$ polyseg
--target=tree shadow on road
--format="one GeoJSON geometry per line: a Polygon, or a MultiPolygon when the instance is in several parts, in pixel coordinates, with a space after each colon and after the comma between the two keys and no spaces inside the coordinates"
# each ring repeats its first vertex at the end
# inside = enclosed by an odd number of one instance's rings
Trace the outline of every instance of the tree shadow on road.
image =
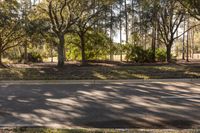
{"type": "Polygon", "coordinates": [[[197,98],[200,94],[199,86],[193,87],[190,83],[172,84],[143,83],[131,84],[117,83],[119,84],[91,85],[47,85],[43,86],[39,85],[0,85],[0,105],[1,109],[0,114],[0,124],[30,126],[39,126],[76,127],[99,128],[178,128],[200,128],[200,116],[199,112],[200,108],[200,98],[197,98]]]}

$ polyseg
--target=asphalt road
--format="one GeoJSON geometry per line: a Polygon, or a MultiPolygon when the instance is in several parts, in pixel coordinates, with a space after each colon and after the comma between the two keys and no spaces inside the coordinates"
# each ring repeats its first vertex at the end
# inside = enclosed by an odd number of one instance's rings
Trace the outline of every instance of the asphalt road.
{"type": "Polygon", "coordinates": [[[46,84],[40,83],[37,84],[33,82],[28,84],[25,82],[11,84],[7,83],[0,83],[0,126],[3,127],[23,126],[28,127],[45,127],[68,128],[146,128],[157,128],[161,129],[172,128],[200,128],[200,82],[150,82],[119,82],[114,83],[110,82],[105,83],[73,82],[70,84],[50,83],[46,84]]]}

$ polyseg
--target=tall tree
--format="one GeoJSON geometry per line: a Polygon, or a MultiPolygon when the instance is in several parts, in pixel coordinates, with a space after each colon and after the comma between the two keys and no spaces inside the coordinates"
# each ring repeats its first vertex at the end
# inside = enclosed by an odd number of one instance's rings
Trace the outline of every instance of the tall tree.
{"type": "Polygon", "coordinates": [[[158,22],[159,20],[158,29],[159,33],[163,43],[165,44],[167,51],[167,62],[171,62],[171,50],[175,40],[181,36],[175,36],[177,31],[179,28],[184,19],[183,9],[182,8],[179,3],[175,0],[171,0],[169,1],[165,1],[161,2],[160,10],[158,14],[159,17],[158,22]]]}
{"type": "Polygon", "coordinates": [[[119,21],[120,21],[119,25],[119,29],[120,33],[119,32],[120,36],[120,61],[123,61],[123,56],[122,43],[123,43],[122,40],[122,23],[123,25],[122,16],[122,11],[123,1],[121,0],[119,0],[119,7],[120,5],[119,9],[120,7],[119,17],[119,21]]]}
{"type": "Polygon", "coordinates": [[[19,45],[20,43],[20,39],[23,37],[24,33],[22,28],[22,22],[18,13],[19,7],[19,3],[15,0],[11,1],[1,1],[0,4],[0,67],[2,67],[4,66],[2,62],[2,55],[8,50],[19,45]]]}
{"type": "Polygon", "coordinates": [[[23,62],[26,64],[28,61],[28,41],[30,40],[29,23],[28,25],[29,21],[28,16],[31,11],[32,7],[32,1],[30,0],[21,0],[20,2],[22,17],[22,19],[24,23],[23,27],[24,27],[26,33],[26,37],[24,37],[23,42],[22,40],[24,51],[24,58],[23,62]]]}
{"type": "Polygon", "coordinates": [[[158,40],[158,17],[159,7],[160,1],[156,0],[150,0],[148,4],[148,8],[146,9],[151,10],[147,12],[150,13],[150,18],[149,20],[151,24],[152,30],[152,35],[151,33],[152,41],[151,45],[152,55],[152,61],[155,62],[156,60],[156,48],[158,40]]]}
{"type": "Polygon", "coordinates": [[[185,60],[185,38],[186,24],[186,18],[184,18],[183,27],[183,38],[182,42],[183,40],[182,45],[182,60],[185,60]]]}
{"type": "Polygon", "coordinates": [[[76,23],[77,19],[76,12],[76,7],[78,6],[78,2],[75,0],[59,0],[61,1],[53,0],[46,0],[48,1],[44,1],[44,3],[40,6],[41,11],[47,15],[48,15],[48,20],[51,26],[51,31],[55,34],[59,41],[57,45],[58,55],[58,67],[63,67],[64,65],[65,55],[64,51],[65,45],[65,35],[72,32],[71,30],[72,26],[76,23]]]}
{"type": "Polygon", "coordinates": [[[126,43],[128,43],[129,35],[128,22],[128,13],[127,4],[127,0],[124,0],[125,12],[125,29],[126,39],[126,43]]]}
{"type": "MultiPolygon", "coordinates": [[[[187,48],[186,57],[186,61],[189,62],[189,37],[190,31],[187,31],[187,48]]],[[[190,17],[191,16],[187,15],[187,29],[191,28],[190,27],[190,17]]]]}
{"type": "Polygon", "coordinates": [[[95,30],[96,26],[100,20],[104,19],[105,16],[104,15],[106,9],[108,9],[107,7],[111,5],[108,3],[103,2],[105,1],[100,0],[93,2],[93,0],[87,0],[83,1],[79,1],[79,7],[77,7],[78,12],[77,13],[78,18],[74,29],[76,34],[78,35],[80,39],[80,44],[77,46],[81,49],[82,61],[83,66],[86,62],[85,48],[86,42],[85,43],[86,37],[86,35],[89,30],[93,30],[98,32],[98,30],[95,30]],[[96,4],[97,3],[99,4],[96,4]]]}

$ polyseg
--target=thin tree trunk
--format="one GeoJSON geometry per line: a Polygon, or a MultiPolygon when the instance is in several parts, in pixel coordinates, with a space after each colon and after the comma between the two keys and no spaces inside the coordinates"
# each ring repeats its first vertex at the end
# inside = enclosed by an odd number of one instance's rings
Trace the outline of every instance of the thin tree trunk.
{"type": "Polygon", "coordinates": [[[145,33],[144,38],[145,50],[147,50],[147,35],[145,33]]]}
{"type": "Polygon", "coordinates": [[[25,42],[24,47],[24,64],[27,64],[28,62],[28,53],[27,46],[27,42],[25,42]]]}
{"type": "Polygon", "coordinates": [[[191,47],[192,53],[192,60],[194,57],[194,41],[195,43],[194,39],[195,33],[193,28],[192,33],[192,47],[191,45],[192,49],[191,47]]]}
{"type": "Polygon", "coordinates": [[[110,61],[113,61],[113,57],[112,44],[112,37],[113,33],[112,35],[113,29],[113,7],[111,4],[110,11],[111,18],[110,22],[111,20],[110,25],[110,61]]]}
{"type": "Polygon", "coordinates": [[[104,21],[104,33],[107,34],[107,18],[106,20],[107,16],[107,10],[105,10],[105,12],[104,16],[105,14],[104,18],[105,16],[104,21]]]}
{"type": "Polygon", "coordinates": [[[139,3],[138,7],[139,7],[138,11],[139,11],[138,15],[139,25],[139,33],[140,37],[139,42],[139,46],[142,46],[143,42],[142,28],[142,21],[141,12],[142,12],[141,8],[141,4],[139,3]]]}
{"type": "Polygon", "coordinates": [[[189,49],[190,53],[189,52],[190,56],[190,60],[192,57],[192,45],[193,43],[192,38],[192,34],[193,34],[191,29],[190,36],[190,51],[189,49]]]}
{"type": "Polygon", "coordinates": [[[53,54],[53,48],[51,46],[51,63],[55,62],[54,61],[53,54]]]}
{"type": "Polygon", "coordinates": [[[152,47],[151,45],[152,49],[152,54],[153,52],[152,59],[153,57],[152,61],[155,62],[155,57],[156,59],[155,55],[156,57],[156,29],[154,25],[152,35],[152,47]]]}
{"type": "MultiPolygon", "coordinates": [[[[185,33],[183,35],[183,40],[182,53],[182,60],[185,60],[185,33]]],[[[185,19],[184,21],[184,25],[183,32],[185,32],[186,21],[185,19]]]]}
{"type": "MultiPolygon", "coordinates": [[[[132,18],[131,23],[132,23],[131,26],[131,31],[132,33],[130,34],[133,34],[135,30],[134,29],[134,22],[135,24],[134,17],[135,12],[134,9],[134,0],[131,0],[131,12],[132,10],[131,17],[132,17],[131,20],[132,18]]],[[[131,41],[132,39],[132,44],[134,44],[134,41],[132,36],[131,41]]]]}
{"type": "Polygon", "coordinates": [[[63,67],[64,65],[64,44],[65,42],[64,35],[61,35],[59,38],[60,44],[59,42],[58,49],[58,67],[63,67]]]}
{"type": "MultiPolygon", "coordinates": [[[[157,35],[158,29],[157,25],[158,26],[157,20],[158,14],[157,10],[155,9],[153,9],[153,18],[154,16],[153,21],[153,25],[152,29],[153,27],[152,34],[152,47],[151,45],[152,49],[152,54],[153,52],[152,61],[155,62],[156,62],[156,46],[158,42],[157,38],[158,40],[157,36],[158,37],[157,35]]],[[[156,3],[154,3],[154,7],[156,7],[156,3]]]]}
{"type": "MultiPolygon", "coordinates": [[[[190,32],[188,30],[187,35],[187,51],[186,55],[187,53],[186,60],[188,63],[189,61],[189,36],[190,32]]],[[[189,25],[190,22],[189,17],[188,15],[187,22],[187,29],[189,29],[190,23],[189,25]]]]}
{"type": "Polygon", "coordinates": [[[121,19],[122,15],[122,12],[121,14],[122,10],[122,4],[120,0],[120,47],[121,45],[120,52],[120,61],[122,62],[123,61],[123,57],[122,46],[122,17],[121,19]]]}
{"type": "Polygon", "coordinates": [[[128,16],[127,12],[128,14],[127,9],[127,1],[125,0],[125,23],[126,37],[126,43],[128,43],[129,34],[128,31],[128,16]]]}
{"type": "MultiPolygon", "coordinates": [[[[176,57],[179,57],[179,50],[177,46],[175,52],[176,50],[175,54],[176,52],[176,57]]],[[[179,35],[179,30],[177,30],[176,35],[177,39],[179,35]]],[[[178,40],[177,41],[178,43],[178,40]]]]}
{"type": "MultiPolygon", "coordinates": [[[[93,10],[93,14],[95,14],[96,10],[95,12],[96,0],[93,0],[93,7],[94,5],[93,10]]],[[[96,21],[93,26],[93,29],[96,30],[96,25],[97,27],[96,23],[97,25],[96,21]]]]}
{"type": "Polygon", "coordinates": [[[86,60],[85,49],[85,42],[84,35],[82,35],[80,36],[81,48],[82,61],[82,65],[85,65],[86,64],[86,60]]]}
{"type": "MultiPolygon", "coordinates": [[[[156,48],[159,49],[161,47],[161,41],[160,40],[159,30],[158,30],[158,27],[157,27],[157,30],[156,30],[156,38],[158,39],[156,40],[156,48]]],[[[158,23],[157,23],[158,24],[158,23]]],[[[157,26],[158,26],[158,25],[157,26]]]]}

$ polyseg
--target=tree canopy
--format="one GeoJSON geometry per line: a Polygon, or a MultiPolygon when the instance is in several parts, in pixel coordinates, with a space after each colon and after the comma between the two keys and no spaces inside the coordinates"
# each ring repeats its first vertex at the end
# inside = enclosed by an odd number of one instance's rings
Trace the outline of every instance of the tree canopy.
{"type": "MultiPolygon", "coordinates": [[[[82,1],[78,0],[37,0],[33,1],[17,0],[4,0],[0,2],[0,60],[1,66],[3,65],[2,58],[9,57],[14,53],[19,56],[15,58],[24,58],[24,60],[28,60],[28,54],[40,50],[42,55],[46,58],[47,55],[51,55],[52,58],[57,56],[58,60],[58,66],[62,67],[65,61],[72,59],[77,59],[82,61],[82,64],[86,64],[88,60],[96,59],[113,60],[113,55],[120,55],[121,62],[123,59],[123,54],[127,56],[126,61],[130,61],[130,56],[126,53],[138,53],[136,51],[140,49],[146,50],[148,55],[148,60],[153,62],[158,61],[156,54],[157,50],[162,48],[165,52],[167,61],[171,63],[172,57],[172,53],[173,47],[186,47],[183,45],[177,45],[177,41],[180,41],[181,38],[185,39],[186,34],[188,43],[193,41],[189,38],[189,34],[193,35],[194,29],[197,26],[200,19],[200,2],[197,0],[170,0],[168,1],[162,0],[86,0],[82,1]]],[[[183,44],[186,43],[184,39],[183,44]]]]}

